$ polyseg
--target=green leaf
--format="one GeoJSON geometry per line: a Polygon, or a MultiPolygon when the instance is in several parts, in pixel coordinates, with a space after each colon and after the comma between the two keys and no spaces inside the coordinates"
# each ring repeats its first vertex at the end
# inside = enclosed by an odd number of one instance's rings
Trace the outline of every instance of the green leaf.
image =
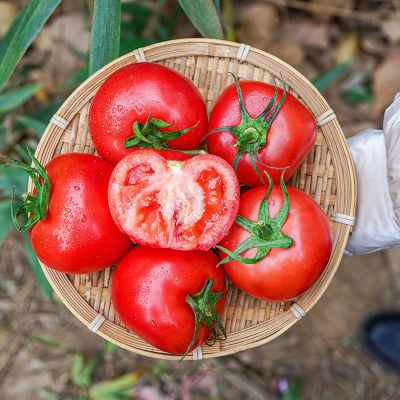
{"type": "Polygon", "coordinates": [[[83,357],[83,355],[79,352],[75,352],[72,359],[71,370],[71,378],[73,383],[77,386],[82,387],[81,374],[83,367],[84,362],[83,357]]]}
{"type": "Polygon", "coordinates": [[[26,115],[22,115],[17,117],[17,120],[22,126],[36,134],[36,135],[41,136],[46,128],[47,125],[41,121],[26,115]]]}
{"type": "Polygon", "coordinates": [[[303,391],[304,381],[301,377],[294,382],[290,384],[288,390],[283,396],[282,400],[301,400],[303,391]]]}
{"type": "Polygon", "coordinates": [[[221,23],[219,18],[218,13],[213,0],[194,1],[192,0],[178,0],[180,5],[187,16],[199,32],[205,37],[219,39],[223,39],[223,32],[221,23]]]}
{"type": "Polygon", "coordinates": [[[0,96],[0,113],[4,113],[8,112],[17,108],[34,96],[35,93],[42,87],[42,83],[35,83],[31,84],[28,84],[22,87],[14,88],[2,93],[0,96]]]}
{"type": "Polygon", "coordinates": [[[46,335],[42,334],[37,334],[32,336],[31,337],[31,338],[50,347],[59,348],[63,346],[56,340],[46,335]]]}
{"type": "Polygon", "coordinates": [[[346,71],[349,67],[353,61],[346,61],[337,65],[325,72],[315,78],[312,82],[317,89],[321,92],[323,92],[330,86],[336,82],[346,71]]]}
{"type": "Polygon", "coordinates": [[[1,195],[11,198],[13,191],[16,197],[21,197],[26,190],[28,180],[26,174],[23,170],[6,165],[0,168],[0,191],[1,195]]]}
{"type": "Polygon", "coordinates": [[[90,358],[86,365],[84,367],[81,372],[81,377],[83,384],[84,382],[84,387],[89,387],[91,384],[91,377],[98,363],[96,358],[90,358]]]}
{"type": "Polygon", "coordinates": [[[55,100],[42,106],[42,107],[38,108],[33,112],[28,114],[28,116],[44,123],[47,124],[51,118],[57,111],[63,103],[65,101],[60,99],[55,99],[55,100]]]}
{"type": "Polygon", "coordinates": [[[46,389],[40,389],[37,394],[39,400],[57,400],[61,399],[61,395],[56,392],[46,389]]]}
{"type": "Polygon", "coordinates": [[[353,87],[345,91],[344,90],[343,96],[347,103],[354,105],[364,102],[370,102],[373,100],[373,96],[372,89],[370,83],[362,85],[361,84],[353,87]]]}
{"type": "Polygon", "coordinates": [[[12,223],[10,211],[10,200],[0,200],[0,246],[10,231],[12,227],[12,223]]]}
{"type": "Polygon", "coordinates": [[[60,4],[61,0],[31,0],[29,4],[25,10],[21,11],[10,28],[0,45],[0,91],[2,90],[16,67],[21,58],[33,41],[57,6],[60,4]]]}
{"type": "Polygon", "coordinates": [[[110,342],[107,341],[104,346],[104,350],[107,354],[108,353],[112,352],[117,349],[117,347],[114,343],[110,342]]]}
{"type": "Polygon", "coordinates": [[[53,300],[53,290],[42,270],[36,255],[33,249],[27,231],[24,234],[28,256],[29,261],[32,269],[35,275],[39,285],[44,294],[50,299],[48,300],[53,300]]]}
{"type": "Polygon", "coordinates": [[[121,24],[121,0],[95,0],[93,14],[93,18],[91,34],[91,45],[89,61],[89,75],[91,75],[105,65],[118,57],[119,53],[120,32],[121,24]]]}
{"type": "Polygon", "coordinates": [[[132,399],[134,394],[134,387],[138,381],[140,376],[137,372],[134,372],[121,376],[113,380],[100,382],[96,384],[91,387],[89,392],[89,396],[91,400],[124,400],[132,399]]]}

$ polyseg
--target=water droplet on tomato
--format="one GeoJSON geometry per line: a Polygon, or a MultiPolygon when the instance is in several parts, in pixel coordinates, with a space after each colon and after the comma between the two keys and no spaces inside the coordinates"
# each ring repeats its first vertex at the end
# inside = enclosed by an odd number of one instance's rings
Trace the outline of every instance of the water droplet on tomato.
{"type": "Polygon", "coordinates": [[[81,219],[79,220],[83,223],[87,221],[87,216],[85,215],[83,215],[81,219]]]}
{"type": "Polygon", "coordinates": [[[80,189],[80,187],[78,186],[74,186],[75,191],[79,191],[80,189]]]}

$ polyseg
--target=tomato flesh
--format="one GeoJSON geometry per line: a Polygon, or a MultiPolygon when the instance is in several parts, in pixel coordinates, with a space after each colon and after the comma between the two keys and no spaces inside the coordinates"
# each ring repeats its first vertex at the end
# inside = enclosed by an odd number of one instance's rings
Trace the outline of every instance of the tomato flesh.
{"type": "Polygon", "coordinates": [[[109,187],[109,201],[111,212],[120,229],[128,234],[133,242],[154,247],[162,247],[183,250],[199,249],[208,250],[224,237],[233,222],[238,208],[239,186],[235,173],[225,161],[213,155],[200,155],[183,162],[169,161],[149,150],[140,150],[126,156],[115,168],[109,187]]]}

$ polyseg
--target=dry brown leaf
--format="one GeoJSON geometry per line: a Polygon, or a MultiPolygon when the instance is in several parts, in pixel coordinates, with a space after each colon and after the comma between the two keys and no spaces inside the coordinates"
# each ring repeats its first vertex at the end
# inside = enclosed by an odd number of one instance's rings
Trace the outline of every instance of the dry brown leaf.
{"type": "Polygon", "coordinates": [[[290,22],[285,24],[283,28],[282,35],[288,40],[292,40],[302,47],[307,47],[322,50],[328,49],[330,42],[330,24],[325,22],[321,22],[304,18],[305,19],[300,19],[290,20],[290,22]]]}
{"type": "Polygon", "coordinates": [[[256,3],[248,5],[240,10],[239,15],[239,27],[237,31],[237,36],[240,42],[242,42],[263,50],[267,50],[275,38],[279,19],[277,11],[274,6],[264,3],[256,3]]]}
{"type": "Polygon", "coordinates": [[[370,32],[361,37],[361,46],[364,51],[375,56],[381,57],[388,51],[388,47],[385,43],[383,38],[381,34],[374,32],[370,32]]]}
{"type": "Polygon", "coordinates": [[[0,38],[3,36],[8,29],[11,24],[18,13],[19,10],[17,5],[15,3],[6,1],[0,1],[0,38]]]}
{"type": "Polygon", "coordinates": [[[400,42],[400,19],[398,16],[394,16],[388,20],[383,21],[381,26],[381,30],[384,36],[388,39],[391,44],[395,44],[400,42]]]}
{"type": "Polygon", "coordinates": [[[284,39],[274,44],[266,50],[270,53],[285,61],[298,69],[304,60],[305,56],[302,48],[292,41],[284,39]]]}
{"type": "Polygon", "coordinates": [[[394,53],[389,56],[378,66],[373,75],[373,88],[374,100],[373,111],[375,117],[379,117],[384,110],[392,101],[396,93],[400,91],[400,53],[394,53]]]}
{"type": "Polygon", "coordinates": [[[36,49],[45,57],[46,61],[42,71],[38,72],[43,75],[35,77],[42,80],[46,83],[47,88],[52,88],[60,85],[74,73],[83,63],[74,49],[84,53],[88,52],[90,40],[90,33],[87,27],[86,22],[82,13],[70,13],[72,14],[61,15],[55,18],[54,21],[44,28],[39,35],[36,41],[36,49]]]}
{"type": "Polygon", "coordinates": [[[354,59],[357,54],[359,50],[359,32],[354,31],[347,34],[343,35],[340,39],[335,51],[335,60],[336,64],[338,64],[354,59]]]}

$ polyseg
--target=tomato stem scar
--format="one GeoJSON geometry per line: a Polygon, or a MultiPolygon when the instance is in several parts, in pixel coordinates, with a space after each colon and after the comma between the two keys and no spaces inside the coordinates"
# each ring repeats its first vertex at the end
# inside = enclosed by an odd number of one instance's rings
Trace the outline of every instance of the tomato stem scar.
{"type": "Polygon", "coordinates": [[[201,323],[206,324],[212,332],[212,338],[215,344],[217,336],[217,330],[214,323],[215,323],[225,338],[227,337],[226,333],[216,309],[217,302],[224,296],[225,292],[221,292],[215,293],[211,291],[214,281],[210,277],[206,282],[201,292],[195,295],[189,295],[186,297],[186,301],[192,308],[195,318],[195,323],[194,334],[192,339],[185,352],[181,357],[180,362],[183,360],[192,348],[196,340],[201,323]]]}
{"type": "Polygon", "coordinates": [[[269,182],[269,188],[260,205],[258,213],[258,220],[255,222],[238,215],[235,220],[236,223],[251,234],[249,238],[245,240],[232,252],[221,246],[214,246],[229,256],[220,261],[218,265],[224,264],[230,261],[235,260],[247,264],[254,264],[265,258],[269,253],[272,248],[289,248],[293,243],[293,239],[288,236],[281,230],[286,220],[290,209],[290,202],[286,186],[284,182],[284,174],[286,169],[281,173],[280,184],[284,199],[282,207],[274,217],[270,219],[268,201],[274,185],[271,176],[265,171],[269,182]],[[252,248],[257,248],[257,254],[252,258],[241,257],[241,254],[252,248]]]}
{"type": "MultiPolygon", "coordinates": [[[[126,140],[125,145],[126,148],[136,147],[145,148],[153,148],[157,150],[171,150],[167,143],[168,141],[176,139],[198,126],[200,121],[188,128],[172,131],[161,131],[160,128],[170,128],[175,122],[169,123],[157,118],[151,118],[151,114],[150,112],[144,125],[136,120],[133,125],[133,130],[134,134],[126,140]]],[[[175,150],[185,154],[194,155],[202,154],[205,152],[201,150],[175,150]]]]}

